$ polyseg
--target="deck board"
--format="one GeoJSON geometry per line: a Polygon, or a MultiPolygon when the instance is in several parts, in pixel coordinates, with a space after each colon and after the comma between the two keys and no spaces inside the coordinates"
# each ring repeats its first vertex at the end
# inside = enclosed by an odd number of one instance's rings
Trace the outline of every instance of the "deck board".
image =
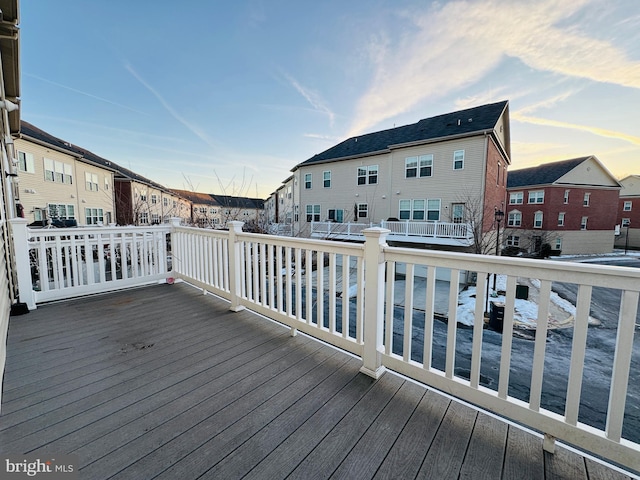
{"type": "Polygon", "coordinates": [[[360,373],[360,360],[303,335],[289,336],[289,329],[247,311],[232,313],[227,302],[184,284],[153,286],[44,305],[27,315],[11,318],[2,410],[0,417],[0,453],[5,454],[76,454],[81,478],[111,479],[240,478],[258,479],[301,478],[365,479],[370,478],[563,478],[622,479],[628,476],[558,446],[556,455],[543,454],[541,438],[389,372],[376,381],[360,373]]]}

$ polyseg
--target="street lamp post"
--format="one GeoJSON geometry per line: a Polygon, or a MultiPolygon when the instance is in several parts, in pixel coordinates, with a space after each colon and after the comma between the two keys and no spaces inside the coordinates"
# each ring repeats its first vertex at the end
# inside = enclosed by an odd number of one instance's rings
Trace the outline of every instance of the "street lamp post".
{"type": "MultiPolygon", "coordinates": [[[[494,219],[497,225],[496,244],[496,250],[495,255],[498,256],[500,255],[499,249],[500,239],[500,224],[504,217],[504,212],[496,207],[494,213],[494,219]]],[[[496,291],[497,274],[494,274],[493,285],[493,290],[496,291]]]]}

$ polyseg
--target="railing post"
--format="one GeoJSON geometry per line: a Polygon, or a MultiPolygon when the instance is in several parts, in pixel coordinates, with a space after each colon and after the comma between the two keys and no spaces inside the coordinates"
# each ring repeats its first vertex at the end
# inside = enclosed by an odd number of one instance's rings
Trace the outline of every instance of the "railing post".
{"type": "Polygon", "coordinates": [[[365,238],[364,251],[365,271],[364,300],[363,365],[359,371],[377,379],[384,373],[385,369],[381,361],[381,355],[383,351],[384,318],[385,264],[383,249],[386,245],[386,238],[390,231],[379,227],[374,227],[361,231],[365,238]]]}
{"type": "Polygon", "coordinates": [[[36,309],[36,305],[32,281],[30,263],[27,229],[27,220],[23,218],[14,218],[9,220],[11,227],[17,274],[18,289],[19,301],[27,305],[28,309],[32,310],[36,309]]]}
{"type": "Polygon", "coordinates": [[[229,285],[231,305],[230,310],[237,312],[246,309],[240,304],[241,284],[241,270],[243,266],[241,264],[241,246],[237,234],[242,232],[242,227],[245,222],[237,221],[228,222],[229,230],[229,245],[228,249],[229,259],[229,285]]]}

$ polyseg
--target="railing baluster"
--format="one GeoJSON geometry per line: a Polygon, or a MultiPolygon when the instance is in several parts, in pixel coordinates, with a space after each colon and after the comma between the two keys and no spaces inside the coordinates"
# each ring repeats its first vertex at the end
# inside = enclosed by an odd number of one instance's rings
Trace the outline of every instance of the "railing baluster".
{"type": "Polygon", "coordinates": [[[583,375],[589,314],[591,302],[592,287],[587,285],[580,285],[578,290],[576,315],[574,325],[571,360],[565,410],[565,414],[566,422],[571,425],[576,425],[577,421],[579,408],[583,375]]]}
{"type": "Polygon", "coordinates": [[[423,348],[423,368],[428,370],[431,368],[432,360],[433,336],[434,309],[436,280],[436,266],[429,266],[427,272],[427,282],[425,296],[426,300],[425,307],[424,347],[423,348]]]}
{"type": "Polygon", "coordinates": [[[394,322],[395,274],[395,262],[387,262],[386,267],[386,292],[385,296],[386,302],[385,327],[385,352],[387,355],[391,355],[392,349],[394,322]]]}
{"type": "Polygon", "coordinates": [[[312,322],[312,255],[312,250],[308,248],[305,251],[305,282],[306,286],[305,290],[306,296],[306,323],[310,325],[312,322]]]}
{"type": "Polygon", "coordinates": [[[540,283],[537,320],[531,382],[529,404],[529,408],[535,411],[539,411],[540,407],[544,370],[546,343],[547,337],[550,298],[551,290],[551,282],[547,280],[541,280],[540,283]]]}
{"type": "Polygon", "coordinates": [[[342,258],[343,265],[342,266],[342,334],[343,338],[347,338],[349,336],[350,316],[350,276],[350,268],[351,256],[347,255],[343,255],[342,258]]]}
{"type": "Polygon", "coordinates": [[[414,285],[414,264],[411,263],[406,264],[405,287],[404,310],[404,320],[403,329],[404,333],[403,338],[403,359],[405,362],[409,362],[411,358],[411,346],[413,327],[413,307],[414,285]]]}
{"type": "Polygon", "coordinates": [[[295,317],[299,320],[303,320],[302,309],[302,285],[301,281],[302,269],[302,248],[295,248],[295,300],[296,298],[295,317]]]}
{"type": "Polygon", "coordinates": [[[321,329],[324,325],[324,252],[316,251],[316,289],[317,321],[317,327],[321,329]]]}
{"type": "Polygon", "coordinates": [[[283,294],[283,269],[282,248],[279,246],[275,246],[276,250],[276,262],[274,284],[274,288],[277,300],[277,312],[283,313],[284,309],[283,294]]]}
{"type": "Polygon", "coordinates": [[[509,379],[511,360],[511,356],[513,332],[513,324],[515,304],[515,295],[516,277],[512,276],[507,276],[507,286],[504,317],[503,324],[502,343],[500,364],[498,394],[499,398],[506,399],[508,395],[509,379]]]}
{"type": "Polygon", "coordinates": [[[623,291],[621,301],[616,341],[615,354],[607,414],[607,418],[605,430],[607,438],[616,442],[620,441],[622,432],[629,379],[630,368],[633,350],[633,343],[636,317],[638,309],[639,292],[623,291]]]}
{"type": "Polygon", "coordinates": [[[455,367],[456,339],[457,327],[457,311],[459,280],[459,274],[461,272],[457,269],[451,269],[450,274],[449,304],[448,309],[447,334],[447,344],[445,370],[445,376],[448,378],[453,378],[455,367]]]}
{"type": "Polygon", "coordinates": [[[484,292],[486,288],[486,272],[476,272],[476,293],[473,331],[472,348],[472,353],[470,375],[470,386],[477,389],[479,387],[482,352],[482,341],[484,329],[484,312],[485,308],[484,301],[484,295],[478,295],[478,292],[484,292]]]}
{"type": "Polygon", "coordinates": [[[286,266],[286,274],[284,277],[285,287],[286,285],[285,298],[286,301],[285,306],[285,313],[290,316],[292,315],[292,275],[293,271],[292,260],[292,252],[291,247],[285,247],[285,254],[286,258],[285,262],[286,266]]]}
{"type": "Polygon", "coordinates": [[[336,330],[336,258],[338,257],[333,252],[329,254],[329,280],[328,285],[329,309],[329,330],[334,334],[336,330]]]}

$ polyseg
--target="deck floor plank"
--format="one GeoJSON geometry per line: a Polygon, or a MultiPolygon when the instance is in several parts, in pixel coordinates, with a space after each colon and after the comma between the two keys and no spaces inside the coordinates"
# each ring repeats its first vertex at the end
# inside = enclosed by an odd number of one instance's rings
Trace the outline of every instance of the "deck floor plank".
{"type": "Polygon", "coordinates": [[[542,454],[542,438],[389,372],[376,381],[360,373],[360,360],[302,335],[291,337],[287,328],[247,311],[229,312],[229,303],[184,284],[158,285],[43,305],[29,314],[11,318],[2,409],[0,413],[0,454],[76,454],[81,478],[112,479],[240,478],[255,479],[305,478],[363,479],[464,478],[547,479],[579,478],[621,480],[630,477],[559,446],[555,455],[542,454]]]}

